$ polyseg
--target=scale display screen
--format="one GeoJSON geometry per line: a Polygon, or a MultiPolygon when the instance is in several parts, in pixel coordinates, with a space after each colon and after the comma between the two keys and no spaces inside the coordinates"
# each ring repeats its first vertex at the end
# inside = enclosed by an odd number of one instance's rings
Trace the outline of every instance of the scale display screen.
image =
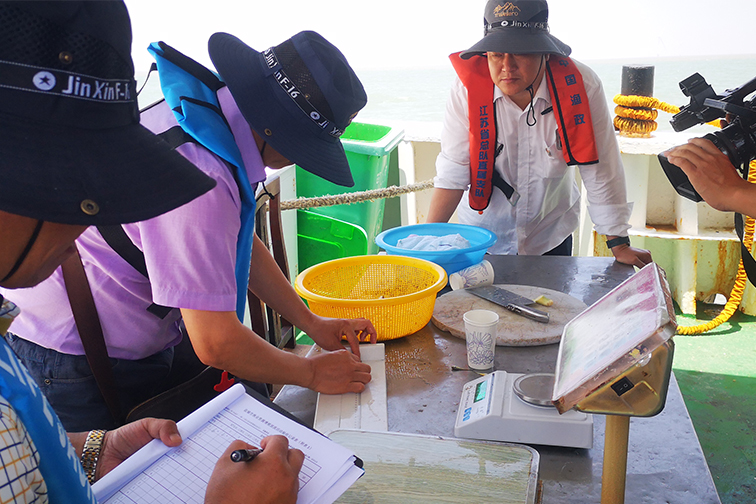
{"type": "Polygon", "coordinates": [[[485,399],[487,390],[488,380],[480,382],[476,385],[473,403],[476,403],[484,399],[485,399]]]}

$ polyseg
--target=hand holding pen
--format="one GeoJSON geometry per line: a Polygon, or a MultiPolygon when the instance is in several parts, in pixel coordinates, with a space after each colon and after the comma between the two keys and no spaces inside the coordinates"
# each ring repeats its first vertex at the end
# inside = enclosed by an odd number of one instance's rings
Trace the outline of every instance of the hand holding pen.
{"type": "Polygon", "coordinates": [[[204,504],[295,504],[299,487],[298,475],[304,460],[304,455],[299,449],[291,449],[287,438],[279,435],[264,437],[260,442],[260,447],[256,448],[248,443],[238,440],[232,442],[218,460],[207,487],[204,504]],[[250,464],[233,462],[237,457],[242,461],[255,460],[250,464]],[[233,458],[233,452],[244,452],[233,458]]]}

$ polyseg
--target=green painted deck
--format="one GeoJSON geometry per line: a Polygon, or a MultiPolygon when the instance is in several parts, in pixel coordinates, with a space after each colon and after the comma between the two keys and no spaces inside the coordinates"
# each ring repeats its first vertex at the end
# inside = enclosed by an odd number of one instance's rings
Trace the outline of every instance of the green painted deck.
{"type": "MultiPolygon", "coordinates": [[[[710,332],[695,336],[675,336],[674,371],[712,474],[722,504],[756,503],[756,318],[736,312],[731,319],[710,332]]],[[[720,312],[722,306],[700,305],[696,317],[678,315],[678,325],[693,325],[710,320],[720,312]]]]}

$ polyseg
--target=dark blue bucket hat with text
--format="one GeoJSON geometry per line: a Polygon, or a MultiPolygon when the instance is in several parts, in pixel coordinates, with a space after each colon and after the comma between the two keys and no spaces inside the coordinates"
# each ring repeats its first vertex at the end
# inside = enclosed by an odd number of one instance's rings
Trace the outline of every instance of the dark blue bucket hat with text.
{"type": "Polygon", "coordinates": [[[110,225],[149,219],[181,205],[210,190],[216,184],[158,137],[140,125],[131,51],[132,34],[128,12],[122,1],[46,1],[0,2],[0,210],[44,221],[81,225],[110,225]]]}
{"type": "Polygon", "coordinates": [[[209,53],[217,71],[228,87],[245,119],[256,132],[278,152],[304,169],[338,185],[352,187],[354,183],[340,138],[358,111],[365,106],[367,99],[363,86],[343,55],[338,49],[316,32],[303,31],[284,42],[261,52],[254,50],[235,37],[225,33],[215,33],[209,40],[209,53]]]}

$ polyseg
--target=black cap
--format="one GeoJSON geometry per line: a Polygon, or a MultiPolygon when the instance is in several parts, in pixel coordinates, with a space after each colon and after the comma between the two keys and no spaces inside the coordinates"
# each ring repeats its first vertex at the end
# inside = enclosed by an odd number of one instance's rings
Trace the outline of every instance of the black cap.
{"type": "Polygon", "coordinates": [[[549,33],[548,20],[548,3],[544,0],[513,0],[509,1],[489,0],[486,5],[484,17],[484,37],[469,49],[461,53],[460,57],[464,59],[490,52],[517,54],[542,54],[546,53],[567,56],[571,53],[571,48],[549,33]]]}

